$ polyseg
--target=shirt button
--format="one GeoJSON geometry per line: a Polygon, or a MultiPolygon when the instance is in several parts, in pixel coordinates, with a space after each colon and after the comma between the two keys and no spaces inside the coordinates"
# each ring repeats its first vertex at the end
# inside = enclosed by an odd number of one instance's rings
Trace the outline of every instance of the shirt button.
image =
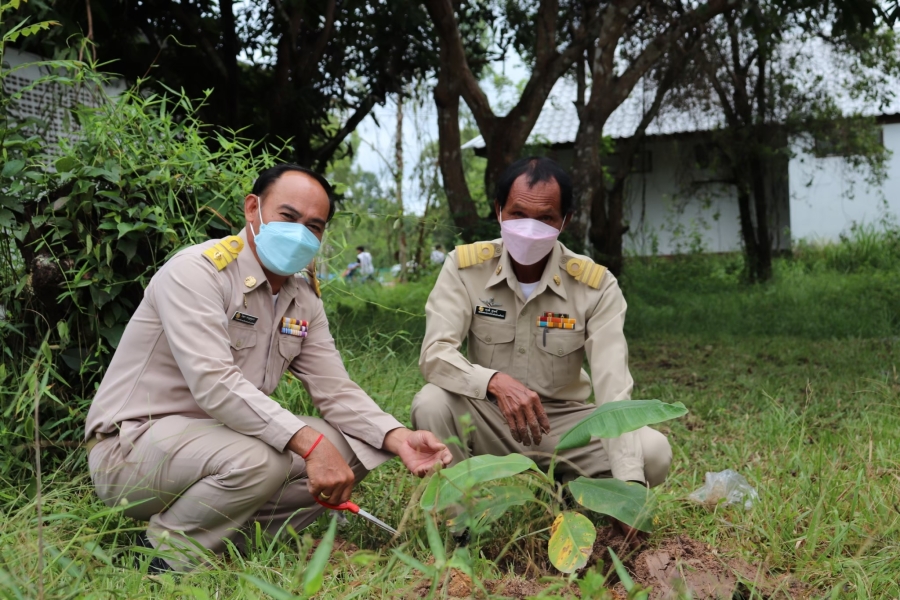
{"type": "Polygon", "coordinates": [[[557,352],[557,354],[561,356],[563,355],[563,351],[562,349],[558,349],[557,352]]]}
{"type": "Polygon", "coordinates": [[[487,336],[485,339],[486,342],[490,342],[492,341],[492,337],[491,336],[487,336]]]}
{"type": "Polygon", "coordinates": [[[520,347],[519,346],[518,351],[520,354],[524,354],[526,353],[526,349],[524,347],[520,347]]]}
{"type": "Polygon", "coordinates": [[[235,345],[237,349],[242,347],[242,341],[237,341],[235,345]]]}

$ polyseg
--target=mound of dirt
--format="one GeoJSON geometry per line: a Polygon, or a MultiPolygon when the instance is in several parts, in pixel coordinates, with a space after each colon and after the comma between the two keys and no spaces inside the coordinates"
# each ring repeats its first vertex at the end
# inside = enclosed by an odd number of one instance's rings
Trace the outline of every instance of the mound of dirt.
{"type": "MultiPolygon", "coordinates": [[[[516,576],[508,576],[501,579],[493,580],[484,580],[482,583],[491,596],[495,595],[520,600],[535,596],[541,593],[549,584],[516,576]]],[[[470,577],[459,571],[453,570],[449,579],[443,589],[449,598],[484,598],[484,594],[474,585],[470,577]]],[[[407,595],[410,600],[426,597],[430,590],[430,582],[424,580],[407,595]]],[[[577,588],[571,587],[562,594],[578,598],[577,588]]]]}
{"type": "MultiPolygon", "coordinates": [[[[653,541],[650,546],[632,553],[623,536],[612,528],[601,528],[598,532],[591,563],[601,560],[608,566],[611,562],[607,547],[611,547],[622,560],[635,582],[646,588],[652,588],[651,600],[670,600],[687,590],[697,600],[735,599],[750,598],[752,592],[767,598],[792,598],[803,594],[798,582],[786,579],[772,580],[763,568],[752,565],[738,558],[726,558],[704,543],[682,536],[653,541]]],[[[615,586],[623,591],[620,583],[615,586]]]]}

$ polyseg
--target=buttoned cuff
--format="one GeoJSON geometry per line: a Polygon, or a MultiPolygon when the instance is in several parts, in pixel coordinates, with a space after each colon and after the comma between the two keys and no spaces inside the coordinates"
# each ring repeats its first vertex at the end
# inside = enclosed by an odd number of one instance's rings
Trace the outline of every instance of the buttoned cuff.
{"type": "Polygon", "coordinates": [[[287,411],[283,411],[287,414],[280,418],[271,420],[263,432],[259,435],[259,439],[268,444],[280,452],[284,452],[288,443],[299,430],[306,426],[305,422],[287,411]]]}
{"type": "Polygon", "coordinates": [[[469,376],[467,380],[467,388],[463,395],[469,397],[477,399],[487,399],[487,388],[490,380],[498,371],[482,367],[478,365],[473,365],[473,371],[469,376]]]}

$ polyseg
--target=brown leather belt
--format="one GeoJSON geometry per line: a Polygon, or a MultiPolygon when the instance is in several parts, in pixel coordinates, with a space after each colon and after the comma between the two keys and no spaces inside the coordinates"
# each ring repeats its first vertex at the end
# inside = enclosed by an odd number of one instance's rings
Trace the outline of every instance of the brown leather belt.
{"type": "Polygon", "coordinates": [[[107,433],[95,432],[94,437],[90,439],[86,442],[84,446],[88,454],[99,442],[108,438],[113,437],[118,434],[111,433],[107,433]]]}

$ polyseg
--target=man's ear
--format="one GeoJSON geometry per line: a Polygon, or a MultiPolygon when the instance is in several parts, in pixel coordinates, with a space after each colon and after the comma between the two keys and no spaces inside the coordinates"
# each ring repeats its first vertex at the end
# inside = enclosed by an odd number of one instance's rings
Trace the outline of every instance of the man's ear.
{"type": "Polygon", "coordinates": [[[251,223],[258,214],[259,208],[259,197],[254,194],[248,194],[245,198],[244,210],[246,223],[251,223]]]}
{"type": "Polygon", "coordinates": [[[502,209],[499,204],[499,203],[495,202],[494,206],[495,210],[495,215],[498,220],[502,217],[501,216],[502,209]]]}

